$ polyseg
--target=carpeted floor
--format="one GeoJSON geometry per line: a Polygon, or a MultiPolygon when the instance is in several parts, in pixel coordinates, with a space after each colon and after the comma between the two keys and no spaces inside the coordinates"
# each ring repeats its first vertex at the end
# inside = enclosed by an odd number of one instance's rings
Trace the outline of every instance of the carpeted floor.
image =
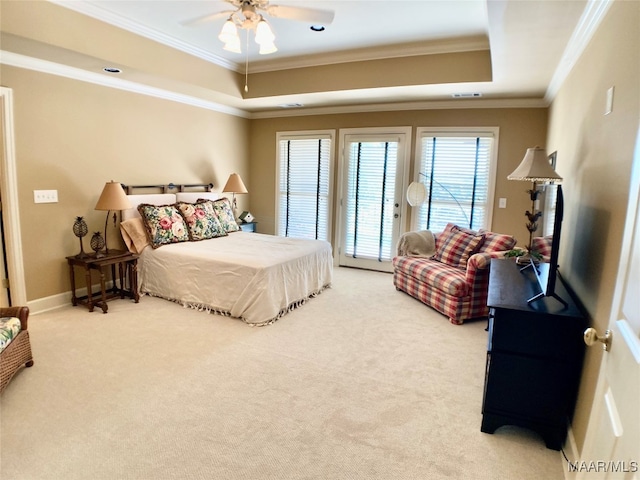
{"type": "Polygon", "coordinates": [[[486,353],[486,322],[471,322],[461,326],[450,325],[446,318],[392,287],[391,275],[337,267],[333,287],[268,327],[251,327],[238,320],[188,309],[167,301],[145,296],[138,305],[122,299],[110,302],[108,315],[71,306],[31,317],[29,322],[35,366],[21,370],[1,396],[0,479],[120,479],[143,480],[182,479],[541,479],[563,479],[561,453],[549,450],[534,432],[505,426],[492,435],[480,433],[482,394],[486,353]]]}

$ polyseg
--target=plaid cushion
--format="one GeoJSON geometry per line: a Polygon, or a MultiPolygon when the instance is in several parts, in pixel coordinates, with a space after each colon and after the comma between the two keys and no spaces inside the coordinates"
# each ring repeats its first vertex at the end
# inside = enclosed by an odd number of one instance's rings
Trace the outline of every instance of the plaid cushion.
{"type": "Polygon", "coordinates": [[[479,233],[484,234],[485,239],[478,251],[481,253],[486,252],[511,250],[516,245],[516,240],[513,236],[491,232],[480,228],[479,233]]]}
{"type": "Polygon", "coordinates": [[[451,266],[461,268],[466,268],[467,262],[469,258],[478,248],[484,240],[484,235],[475,233],[468,233],[471,231],[465,231],[454,225],[446,236],[440,241],[440,245],[433,259],[451,266]]]}
{"type": "Polygon", "coordinates": [[[548,262],[550,259],[553,236],[549,235],[544,237],[532,237],[532,251],[539,253],[542,257],[542,261],[548,262]]]}
{"type": "Polygon", "coordinates": [[[418,257],[395,257],[393,260],[394,270],[401,271],[412,278],[416,281],[431,284],[439,290],[449,295],[460,297],[467,295],[470,290],[465,278],[465,270],[431,260],[418,257]]]}

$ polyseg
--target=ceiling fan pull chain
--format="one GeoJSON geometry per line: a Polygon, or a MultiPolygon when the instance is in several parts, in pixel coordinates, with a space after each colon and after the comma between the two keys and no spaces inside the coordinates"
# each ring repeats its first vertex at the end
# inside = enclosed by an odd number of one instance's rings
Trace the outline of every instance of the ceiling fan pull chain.
{"type": "Polygon", "coordinates": [[[248,84],[248,67],[249,45],[249,30],[246,30],[246,39],[245,60],[245,83],[244,90],[246,94],[249,91],[248,84]]]}

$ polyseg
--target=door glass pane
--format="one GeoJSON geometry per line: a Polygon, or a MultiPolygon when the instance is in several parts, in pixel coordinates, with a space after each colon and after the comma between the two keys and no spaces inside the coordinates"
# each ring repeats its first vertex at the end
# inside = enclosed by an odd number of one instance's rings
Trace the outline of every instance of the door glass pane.
{"type": "Polygon", "coordinates": [[[398,148],[398,142],[379,142],[355,142],[349,144],[347,189],[345,254],[354,258],[365,258],[388,262],[391,258],[394,221],[394,202],[398,148]]]}

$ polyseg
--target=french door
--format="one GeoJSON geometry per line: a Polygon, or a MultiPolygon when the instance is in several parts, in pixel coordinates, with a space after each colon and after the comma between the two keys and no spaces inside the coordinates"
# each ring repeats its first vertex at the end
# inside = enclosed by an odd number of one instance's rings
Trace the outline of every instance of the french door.
{"type": "Polygon", "coordinates": [[[395,248],[401,229],[401,222],[406,205],[403,199],[406,182],[405,173],[408,160],[411,130],[407,127],[398,128],[345,130],[341,132],[341,149],[342,153],[340,217],[339,265],[382,271],[392,271],[391,260],[395,253],[395,248]]]}

